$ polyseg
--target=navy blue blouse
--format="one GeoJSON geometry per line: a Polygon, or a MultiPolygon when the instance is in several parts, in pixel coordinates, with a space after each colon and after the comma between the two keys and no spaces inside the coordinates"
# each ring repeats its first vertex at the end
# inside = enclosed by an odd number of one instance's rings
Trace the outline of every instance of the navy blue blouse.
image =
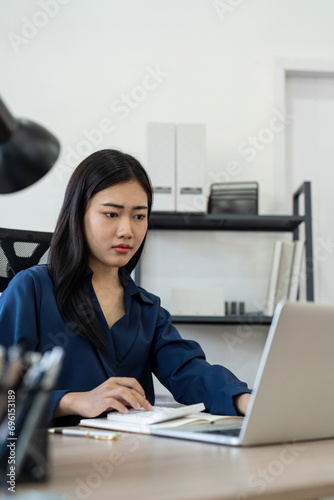
{"type": "Polygon", "coordinates": [[[91,283],[92,271],[88,269],[86,277],[98,319],[107,337],[108,345],[104,350],[97,349],[87,340],[75,332],[75,328],[64,321],[59,312],[56,303],[53,283],[44,264],[20,272],[12,280],[0,298],[0,344],[9,346],[23,339],[29,350],[44,352],[56,345],[64,347],[66,354],[57,384],[51,395],[49,414],[50,419],[59,400],[68,391],[78,392],[92,390],[110,377],[133,377],[141,384],[149,401],[154,405],[153,373],[172,394],[177,401],[184,404],[203,402],[210,413],[236,415],[232,397],[249,391],[246,384],[242,382],[227,369],[218,365],[210,365],[205,359],[205,355],[198,343],[182,339],[171,321],[170,314],[160,306],[160,299],[154,295],[135,285],[129,274],[124,271],[122,277],[122,284],[124,288],[125,314],[110,329],[100,307],[91,283]]]}

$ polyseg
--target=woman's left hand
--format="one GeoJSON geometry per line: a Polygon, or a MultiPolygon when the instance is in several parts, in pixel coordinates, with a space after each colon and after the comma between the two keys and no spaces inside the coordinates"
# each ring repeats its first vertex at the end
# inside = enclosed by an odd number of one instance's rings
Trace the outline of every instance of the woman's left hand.
{"type": "Polygon", "coordinates": [[[238,413],[245,415],[251,398],[251,394],[247,393],[243,393],[234,397],[234,405],[238,413]]]}

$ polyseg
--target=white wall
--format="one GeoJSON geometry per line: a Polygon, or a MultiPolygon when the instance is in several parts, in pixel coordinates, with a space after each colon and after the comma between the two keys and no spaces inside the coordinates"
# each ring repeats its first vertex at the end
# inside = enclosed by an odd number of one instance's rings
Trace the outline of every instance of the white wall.
{"type": "MultiPolygon", "coordinates": [[[[68,178],[74,166],[91,151],[106,147],[115,147],[134,154],[146,164],[146,123],[152,121],[205,123],[207,132],[207,186],[214,180],[257,180],[260,185],[260,214],[278,212],[282,195],[275,188],[274,154],[275,140],[284,130],[271,134],[264,130],[280,123],[283,110],[275,107],[274,84],[274,62],[280,58],[300,58],[329,59],[333,57],[334,33],[332,26],[334,2],[330,0],[170,0],[33,0],[11,2],[0,0],[0,91],[4,100],[15,115],[29,118],[46,126],[61,140],[62,155],[52,171],[37,184],[20,193],[0,196],[1,226],[52,231],[68,178]],[[90,137],[93,144],[87,142],[87,133],[103,125],[105,131],[90,137]]],[[[264,298],[274,236],[265,237],[206,233],[207,243],[202,247],[190,236],[164,237],[155,243],[152,236],[143,264],[145,284],[153,291],[162,292],[164,304],[168,306],[169,294],[164,275],[157,274],[171,247],[178,248],[173,258],[182,269],[181,256],[186,255],[188,265],[202,284],[215,284],[216,278],[225,288],[228,299],[246,300],[248,309],[254,309],[264,298]],[[212,261],[209,278],[204,263],[212,261]],[[156,269],[151,270],[152,261],[157,261],[156,269]]],[[[203,327],[210,351],[214,357],[216,327],[203,327]]],[[[243,341],[236,350],[242,360],[250,348],[249,342],[243,341]]],[[[264,339],[253,340],[261,351],[264,339]]],[[[255,355],[253,368],[248,371],[250,381],[257,361],[255,355]]],[[[193,272],[185,274],[185,281],[192,280],[193,272]]]]}
{"type": "Polygon", "coordinates": [[[300,75],[289,76],[286,80],[286,101],[288,113],[294,116],[286,136],[286,165],[288,186],[295,186],[300,184],[302,176],[306,176],[312,183],[313,194],[312,199],[314,268],[315,300],[321,303],[334,303],[334,288],[333,284],[334,262],[333,240],[334,232],[331,214],[334,208],[333,192],[331,179],[333,170],[334,98],[334,70],[332,74],[300,75]]]}

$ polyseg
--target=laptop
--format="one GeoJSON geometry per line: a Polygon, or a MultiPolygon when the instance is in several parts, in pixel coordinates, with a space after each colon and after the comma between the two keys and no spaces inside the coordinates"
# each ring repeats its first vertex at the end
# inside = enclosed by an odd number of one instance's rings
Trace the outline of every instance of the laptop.
{"type": "Polygon", "coordinates": [[[277,305],[254,382],[253,396],[246,414],[238,428],[227,428],[220,424],[201,424],[151,430],[156,435],[237,446],[247,446],[330,438],[334,438],[334,306],[319,305],[309,302],[294,302],[277,305]]]}

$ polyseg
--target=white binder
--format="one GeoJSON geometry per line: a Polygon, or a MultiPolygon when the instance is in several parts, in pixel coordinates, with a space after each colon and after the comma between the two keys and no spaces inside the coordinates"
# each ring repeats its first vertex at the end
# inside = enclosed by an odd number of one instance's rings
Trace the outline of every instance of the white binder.
{"type": "Polygon", "coordinates": [[[176,128],[176,210],[179,212],[206,212],[206,197],[204,193],[205,171],[205,124],[179,124],[176,128]]]}
{"type": "Polygon", "coordinates": [[[148,123],[147,128],[147,170],[152,182],[154,193],[153,211],[176,211],[175,196],[175,125],[168,123],[148,123]]]}

